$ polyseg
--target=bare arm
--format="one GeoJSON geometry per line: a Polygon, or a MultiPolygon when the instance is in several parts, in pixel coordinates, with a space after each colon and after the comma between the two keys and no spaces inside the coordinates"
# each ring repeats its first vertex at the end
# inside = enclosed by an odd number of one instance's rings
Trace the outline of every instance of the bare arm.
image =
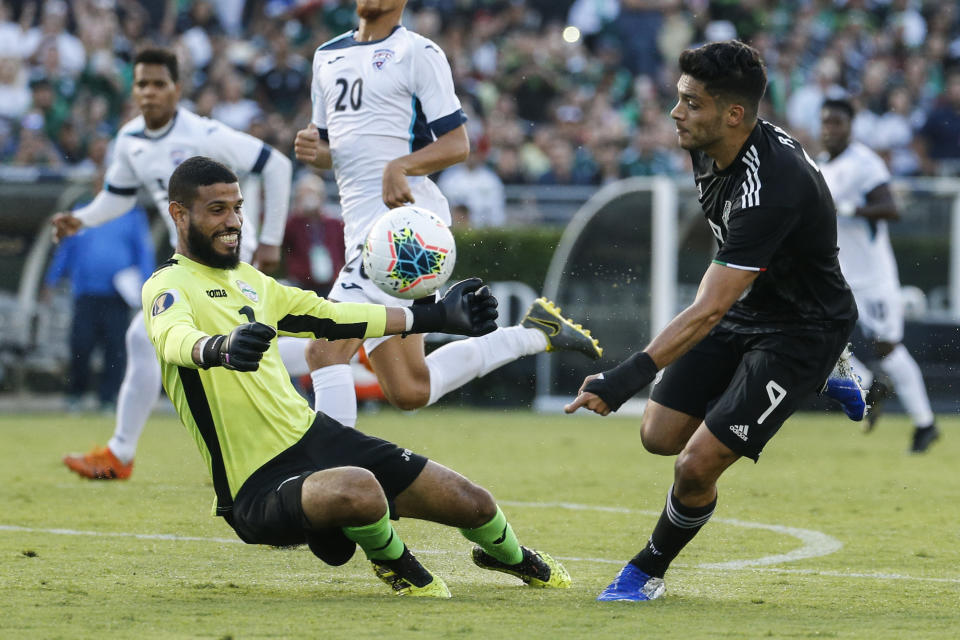
{"type": "Polygon", "coordinates": [[[866,218],[870,220],[898,220],[900,216],[894,199],[889,184],[883,184],[876,187],[865,196],[866,203],[862,206],[855,208],[854,215],[866,218]]]}
{"type": "MultiPolygon", "coordinates": [[[[759,272],[736,269],[714,263],[710,265],[701,281],[696,298],[693,303],[674,318],[649,344],[644,351],[653,364],[650,380],[636,382],[641,387],[632,391],[635,393],[649,384],[655,371],[663,368],[676,360],[703,339],[758,276],[759,272]]],[[[612,409],[599,395],[583,390],[587,383],[597,378],[600,374],[587,377],[576,399],[564,408],[567,413],[572,413],[582,406],[601,415],[608,415],[612,409]]]]}
{"type": "Polygon", "coordinates": [[[328,141],[321,139],[319,129],[311,122],[306,128],[299,131],[296,136],[294,145],[295,157],[301,162],[320,170],[332,169],[332,158],[328,141]]]}
{"type": "Polygon", "coordinates": [[[759,272],[732,268],[714,263],[710,265],[701,281],[696,298],[693,303],[674,318],[651,342],[645,349],[660,369],[673,362],[702,340],[757,277],[759,272]]]}
{"type": "Polygon", "coordinates": [[[383,202],[392,208],[415,202],[406,179],[407,176],[422,176],[431,174],[463,161],[467,158],[470,150],[469,140],[465,126],[463,125],[444,134],[428,145],[410,154],[394,159],[386,165],[383,175],[383,202]]]}
{"type": "Polygon", "coordinates": [[[59,212],[55,214],[51,221],[53,228],[53,237],[55,242],[76,233],[85,226],[97,226],[123,215],[136,204],[136,195],[118,195],[102,189],[91,203],[74,212],[59,212]]]}
{"type": "Polygon", "coordinates": [[[280,264],[281,254],[280,248],[288,216],[292,173],[292,163],[287,157],[276,150],[272,149],[268,160],[261,173],[264,192],[264,207],[258,245],[253,257],[253,266],[267,273],[274,272],[280,264]]]}

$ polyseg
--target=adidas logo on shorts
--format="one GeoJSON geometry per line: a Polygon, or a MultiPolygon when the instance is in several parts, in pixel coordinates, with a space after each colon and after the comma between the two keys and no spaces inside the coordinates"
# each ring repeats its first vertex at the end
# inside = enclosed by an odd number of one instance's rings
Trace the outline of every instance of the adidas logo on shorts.
{"type": "Polygon", "coordinates": [[[744,425],[730,425],[729,429],[743,441],[747,441],[748,437],[748,425],[742,424],[744,425]]]}

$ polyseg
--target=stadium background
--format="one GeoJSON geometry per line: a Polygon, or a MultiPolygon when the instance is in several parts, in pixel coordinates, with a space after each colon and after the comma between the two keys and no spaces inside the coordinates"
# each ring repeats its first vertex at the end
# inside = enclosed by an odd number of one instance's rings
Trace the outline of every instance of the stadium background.
{"type": "MultiPolygon", "coordinates": [[[[953,380],[960,354],[957,326],[960,243],[950,241],[960,230],[960,88],[950,91],[951,71],[960,68],[960,14],[954,2],[887,1],[725,2],[662,0],[410,0],[404,24],[438,42],[449,57],[468,123],[476,164],[487,167],[504,186],[504,222],[490,225],[463,201],[457,231],[463,257],[457,275],[477,274],[496,281],[518,280],[539,290],[565,226],[600,187],[634,176],[674,177],[678,192],[678,305],[689,300],[712,248],[692,195],[688,157],[677,148],[668,112],[674,100],[677,53],[694,43],[737,37],[757,46],[767,62],[770,82],[762,113],[817,150],[818,105],[824,96],[843,93],[857,101],[855,135],[883,155],[891,169],[905,219],[891,228],[903,284],[909,286],[911,315],[905,342],[920,362],[939,411],[957,409],[953,380]],[[941,119],[953,134],[932,136],[926,122],[941,119]]],[[[36,269],[42,270],[49,251],[48,216],[86,194],[109,155],[109,143],[121,124],[136,114],[129,96],[132,52],[146,42],[172,46],[181,58],[184,105],[263,139],[291,156],[294,133],[309,120],[310,59],[315,46],[355,25],[352,1],[221,0],[217,1],[51,0],[3,2],[0,14],[0,324],[0,396],[61,391],[69,320],[69,298],[64,291],[49,305],[36,304],[36,269]]],[[[531,401],[535,365],[527,360],[467,387],[448,401],[523,403],[531,401]],[[516,385],[516,378],[529,377],[531,385],[516,385]]],[[[166,257],[165,235],[154,210],[158,258],[166,257]]],[[[650,203],[641,195],[635,200],[636,216],[649,216],[650,203]]],[[[328,210],[336,213],[336,188],[328,174],[328,210]]],[[[609,232],[583,236],[602,250],[609,232]]]]}

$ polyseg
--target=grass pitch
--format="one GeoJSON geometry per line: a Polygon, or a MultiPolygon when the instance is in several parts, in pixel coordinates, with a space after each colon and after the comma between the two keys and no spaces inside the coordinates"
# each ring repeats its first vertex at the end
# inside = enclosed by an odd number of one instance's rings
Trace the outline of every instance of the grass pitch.
{"type": "Polygon", "coordinates": [[[649,604],[597,603],[594,598],[644,542],[658,516],[671,481],[672,461],[642,452],[636,417],[542,416],[527,412],[434,409],[406,415],[390,410],[361,415],[360,428],[430,456],[489,488],[498,498],[523,543],[547,551],[564,562],[575,580],[570,591],[534,591],[508,576],[478,570],[469,560],[470,544],[452,529],[411,520],[400,521],[398,531],[429,568],[444,577],[455,597],[449,601],[395,598],[375,577],[360,551],[346,567],[327,568],[305,549],[283,550],[243,545],[222,521],[209,515],[213,491],[192,441],[174,417],[155,416],[147,426],[130,481],[84,481],[69,473],[59,461],[61,454],[104,442],[112,430],[111,417],[48,415],[0,416],[6,461],[0,475],[0,638],[626,638],[957,638],[960,627],[960,537],[956,461],[960,459],[960,419],[941,419],[944,438],[923,457],[905,455],[910,426],[903,417],[887,416],[869,437],[839,414],[795,416],[770,444],[757,465],[742,459],[722,478],[717,514],[667,573],[667,597],[649,604]]]}

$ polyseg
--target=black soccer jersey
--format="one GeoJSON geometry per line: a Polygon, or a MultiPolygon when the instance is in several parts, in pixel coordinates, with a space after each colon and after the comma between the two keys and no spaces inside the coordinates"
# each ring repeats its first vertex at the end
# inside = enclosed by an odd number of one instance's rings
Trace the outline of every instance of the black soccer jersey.
{"type": "Polygon", "coordinates": [[[856,305],[838,264],[836,213],[832,197],[818,167],[797,141],[778,127],[760,119],[732,164],[719,171],[710,157],[699,151],[691,151],[700,203],[720,248],[713,262],[735,268],[761,272],[752,286],[731,308],[721,322],[731,330],[747,333],[823,329],[847,323],[856,317],[856,305]]]}

